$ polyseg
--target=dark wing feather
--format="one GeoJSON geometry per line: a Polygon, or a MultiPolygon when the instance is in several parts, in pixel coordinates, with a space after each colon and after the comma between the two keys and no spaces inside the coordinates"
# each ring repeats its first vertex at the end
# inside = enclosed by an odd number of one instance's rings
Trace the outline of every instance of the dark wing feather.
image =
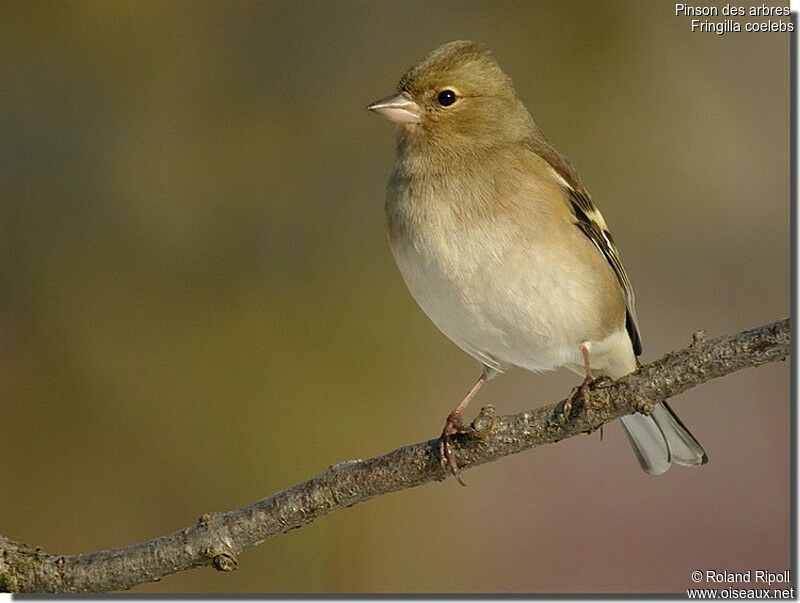
{"type": "Polygon", "coordinates": [[[603,218],[588,196],[578,192],[569,187],[565,187],[568,191],[570,204],[577,225],[603,255],[612,268],[623,291],[626,304],[626,327],[633,345],[634,352],[637,356],[641,354],[642,348],[635,308],[635,299],[633,290],[617,251],[616,246],[603,218]]]}

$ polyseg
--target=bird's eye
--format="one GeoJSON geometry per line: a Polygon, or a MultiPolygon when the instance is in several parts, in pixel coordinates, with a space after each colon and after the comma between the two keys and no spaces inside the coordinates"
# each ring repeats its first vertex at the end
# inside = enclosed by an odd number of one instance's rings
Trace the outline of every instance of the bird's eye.
{"type": "Polygon", "coordinates": [[[437,99],[439,104],[444,107],[447,107],[452,105],[456,102],[457,98],[456,93],[452,90],[446,89],[441,91],[438,95],[437,99]]]}

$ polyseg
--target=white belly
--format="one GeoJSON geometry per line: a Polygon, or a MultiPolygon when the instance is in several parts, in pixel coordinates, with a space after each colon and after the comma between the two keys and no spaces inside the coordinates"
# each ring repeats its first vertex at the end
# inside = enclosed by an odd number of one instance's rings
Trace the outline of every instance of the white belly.
{"type": "MultiPolygon", "coordinates": [[[[500,370],[509,365],[515,365],[534,371],[543,371],[566,365],[572,368],[581,365],[580,345],[597,331],[596,279],[591,270],[576,258],[565,257],[564,245],[535,244],[536,252],[531,252],[531,245],[520,244],[512,225],[510,232],[462,232],[458,233],[416,232],[413,237],[403,236],[389,240],[398,266],[413,297],[437,327],[464,350],[485,364],[500,370]]],[[[606,342],[598,341],[597,359],[602,355],[606,342]]]]}

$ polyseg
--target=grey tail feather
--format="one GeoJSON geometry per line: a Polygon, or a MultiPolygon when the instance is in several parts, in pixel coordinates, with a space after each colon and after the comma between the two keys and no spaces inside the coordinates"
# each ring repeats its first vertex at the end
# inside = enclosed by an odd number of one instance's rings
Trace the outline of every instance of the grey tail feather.
{"type": "Polygon", "coordinates": [[[652,415],[668,441],[674,462],[680,465],[689,466],[702,465],[708,463],[708,457],[702,446],[685,426],[665,400],[660,404],[656,405],[652,415]]]}
{"type": "Polygon", "coordinates": [[[640,464],[644,471],[653,475],[661,475],[670,468],[672,457],[666,439],[653,418],[645,415],[635,414],[637,415],[628,415],[621,418],[622,425],[640,464]]]}
{"type": "Polygon", "coordinates": [[[709,459],[702,447],[683,424],[665,401],[654,407],[653,413],[649,416],[643,415],[628,415],[621,419],[625,431],[643,470],[649,474],[660,475],[667,471],[673,461],[678,465],[693,466],[705,464],[709,459]]]}

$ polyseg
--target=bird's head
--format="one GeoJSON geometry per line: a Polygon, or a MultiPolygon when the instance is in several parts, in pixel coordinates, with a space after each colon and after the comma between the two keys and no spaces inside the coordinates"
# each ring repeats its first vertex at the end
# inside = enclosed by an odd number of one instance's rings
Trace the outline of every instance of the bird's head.
{"type": "Polygon", "coordinates": [[[452,149],[474,149],[518,141],[525,137],[530,130],[532,122],[526,110],[517,97],[510,78],[503,72],[489,52],[476,43],[468,41],[454,41],[437,48],[419,63],[410,68],[400,79],[396,93],[372,103],[366,108],[403,127],[400,136],[401,143],[431,144],[452,149]]]}

